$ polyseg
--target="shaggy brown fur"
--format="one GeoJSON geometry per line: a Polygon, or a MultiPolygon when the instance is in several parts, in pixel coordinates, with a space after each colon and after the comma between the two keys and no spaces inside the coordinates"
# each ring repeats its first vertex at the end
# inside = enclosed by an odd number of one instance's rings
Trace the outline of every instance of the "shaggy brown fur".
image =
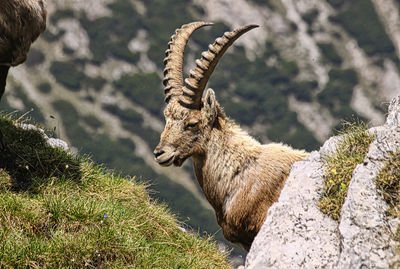
{"type": "Polygon", "coordinates": [[[293,163],[306,157],[309,154],[302,150],[296,150],[286,145],[273,143],[272,144],[262,145],[250,136],[231,120],[227,118],[216,100],[214,91],[209,88],[199,108],[190,108],[184,106],[179,98],[179,92],[175,90],[166,107],[164,113],[166,124],[159,143],[154,152],[157,162],[161,165],[166,166],[173,165],[180,166],[187,158],[192,157],[197,179],[206,197],[215,210],[218,223],[222,228],[224,235],[229,241],[241,245],[244,249],[249,250],[254,238],[265,220],[268,209],[278,198],[293,163]]]}
{"type": "Polygon", "coordinates": [[[1,79],[0,84],[0,100],[5,88],[5,78],[7,75],[9,67],[19,65],[25,61],[31,45],[41,33],[45,30],[47,13],[45,7],[45,0],[0,0],[0,66],[4,66],[0,70],[0,75],[1,79]]]}
{"type": "Polygon", "coordinates": [[[155,151],[156,155],[161,151],[165,152],[156,158],[160,164],[165,166],[173,164],[179,167],[190,155],[194,162],[194,167],[197,179],[206,197],[215,210],[217,219],[227,240],[240,245],[247,250],[264,222],[268,208],[277,200],[284,183],[289,173],[291,165],[307,156],[307,152],[296,150],[281,144],[274,144],[262,145],[252,138],[237,125],[226,117],[212,95],[210,103],[216,104],[212,106],[205,105],[202,111],[191,111],[172,102],[165,108],[165,115],[167,122],[165,129],[161,136],[161,140],[155,151]]]}

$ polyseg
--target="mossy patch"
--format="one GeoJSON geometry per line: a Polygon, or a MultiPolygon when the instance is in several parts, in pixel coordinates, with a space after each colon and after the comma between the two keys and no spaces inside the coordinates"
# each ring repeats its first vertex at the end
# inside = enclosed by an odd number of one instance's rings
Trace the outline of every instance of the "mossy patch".
{"type": "Polygon", "coordinates": [[[336,153],[326,158],[324,184],[324,189],[318,204],[321,211],[336,220],[340,220],[341,209],[347,195],[347,190],[351,180],[353,172],[356,166],[362,162],[367,154],[370,143],[374,140],[374,136],[368,133],[366,125],[357,123],[351,124],[349,122],[341,132],[343,139],[337,147],[336,153]]]}

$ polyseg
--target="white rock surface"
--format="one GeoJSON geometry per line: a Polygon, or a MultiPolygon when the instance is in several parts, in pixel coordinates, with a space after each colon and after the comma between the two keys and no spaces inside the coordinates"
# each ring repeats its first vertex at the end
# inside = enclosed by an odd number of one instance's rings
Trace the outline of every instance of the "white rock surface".
{"type": "Polygon", "coordinates": [[[30,124],[17,124],[17,127],[19,127],[25,130],[34,130],[39,132],[43,137],[46,141],[48,145],[54,148],[60,148],[67,152],[69,151],[69,147],[67,143],[64,141],[60,139],[53,138],[49,138],[43,129],[37,127],[37,126],[30,124]]]}
{"type": "Polygon", "coordinates": [[[393,234],[400,220],[387,220],[385,216],[386,204],[376,189],[375,179],[379,172],[384,166],[384,161],[391,157],[391,153],[400,151],[400,96],[392,100],[386,124],[370,131],[376,133],[376,138],[371,144],[369,150],[363,163],[358,165],[353,173],[346,200],[342,208],[340,223],[321,213],[317,205],[323,185],[323,177],[324,173],[323,162],[324,156],[332,154],[341,137],[333,137],[326,142],[319,152],[313,152],[309,157],[293,166],[286,184],[278,201],[269,209],[266,221],[256,238],[247,257],[245,268],[395,268],[400,266],[400,258],[396,253],[398,242],[393,240],[393,234]]]}
{"type": "Polygon", "coordinates": [[[255,240],[247,257],[246,268],[298,268],[306,265],[310,267],[328,267],[337,262],[339,247],[339,239],[336,232],[337,228],[337,223],[332,219],[323,214],[318,208],[317,203],[320,196],[323,179],[323,164],[322,160],[323,156],[332,152],[335,150],[335,146],[339,138],[335,137],[328,140],[324,145],[320,152],[313,152],[309,157],[293,166],[290,175],[279,199],[269,210],[266,221],[255,240]]]}

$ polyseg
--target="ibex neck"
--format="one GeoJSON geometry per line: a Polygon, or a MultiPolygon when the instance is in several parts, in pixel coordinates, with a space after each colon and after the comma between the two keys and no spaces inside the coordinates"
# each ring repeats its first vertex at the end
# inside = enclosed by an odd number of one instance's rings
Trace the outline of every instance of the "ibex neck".
{"type": "Polygon", "coordinates": [[[243,175],[248,167],[253,166],[261,152],[261,145],[232,122],[228,122],[220,128],[214,128],[211,134],[210,140],[206,147],[204,154],[193,156],[194,165],[197,179],[207,198],[216,210],[221,209],[226,201],[245,184],[243,175]]]}

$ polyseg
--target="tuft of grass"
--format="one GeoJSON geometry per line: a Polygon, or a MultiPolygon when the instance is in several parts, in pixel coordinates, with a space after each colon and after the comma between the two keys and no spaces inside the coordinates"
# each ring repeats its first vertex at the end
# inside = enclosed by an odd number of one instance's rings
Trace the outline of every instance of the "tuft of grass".
{"type": "Polygon", "coordinates": [[[351,180],[355,167],[363,161],[367,153],[370,144],[374,139],[373,135],[368,134],[366,125],[362,123],[346,123],[344,128],[341,132],[343,139],[337,148],[336,152],[332,155],[326,158],[324,184],[324,189],[318,204],[321,211],[339,222],[341,209],[347,195],[347,190],[351,180]]]}
{"type": "Polygon", "coordinates": [[[390,206],[387,212],[389,216],[400,218],[400,152],[398,152],[393,154],[386,162],[384,168],[380,172],[377,177],[376,182],[377,187],[380,191],[384,199],[390,206]]]}
{"type": "MultiPolygon", "coordinates": [[[[377,176],[376,181],[377,189],[379,190],[389,207],[386,213],[389,218],[400,218],[400,150],[399,152],[393,153],[391,157],[386,161],[384,167],[377,176]]],[[[395,234],[393,239],[400,242],[400,225],[399,225],[395,234]]],[[[398,254],[400,255],[400,245],[397,249],[398,254]]]]}
{"type": "Polygon", "coordinates": [[[79,268],[83,267],[116,268],[231,268],[226,259],[226,254],[222,254],[210,237],[206,238],[181,231],[178,222],[165,206],[157,204],[149,198],[145,185],[137,183],[134,178],[126,178],[113,174],[101,166],[95,165],[90,159],[71,155],[61,150],[49,147],[39,133],[33,130],[23,130],[15,126],[16,122],[9,117],[0,115],[0,126],[7,148],[0,152],[0,268],[11,268],[79,268]]]}

